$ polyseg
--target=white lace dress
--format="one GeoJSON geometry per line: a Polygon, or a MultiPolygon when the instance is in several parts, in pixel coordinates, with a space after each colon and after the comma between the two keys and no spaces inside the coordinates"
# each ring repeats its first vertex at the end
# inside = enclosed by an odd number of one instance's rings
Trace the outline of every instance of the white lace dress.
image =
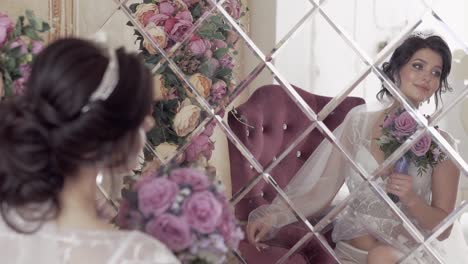
{"type": "Polygon", "coordinates": [[[54,224],[49,223],[43,226],[40,231],[30,235],[17,233],[7,227],[3,221],[0,221],[0,241],[1,263],[16,264],[75,264],[79,263],[94,264],[141,264],[145,263],[166,264],[175,264],[180,263],[171,252],[162,243],[138,231],[59,231],[54,224]]]}

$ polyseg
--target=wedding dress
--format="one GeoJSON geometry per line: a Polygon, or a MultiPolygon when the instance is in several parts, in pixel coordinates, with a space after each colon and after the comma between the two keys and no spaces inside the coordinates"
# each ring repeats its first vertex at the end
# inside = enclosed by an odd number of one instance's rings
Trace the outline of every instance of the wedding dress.
{"type": "MultiPolygon", "coordinates": [[[[381,198],[368,186],[359,189],[364,180],[352,167],[341,152],[328,141],[324,140],[284,189],[295,207],[307,217],[316,217],[322,214],[335,197],[340,188],[351,193],[359,188],[347,206],[338,216],[334,223],[332,238],[336,242],[352,239],[364,235],[369,234],[380,241],[393,246],[406,255],[416,249],[419,244],[408,233],[399,218],[381,198]],[[345,187],[341,188],[345,182],[345,187]]],[[[333,133],[348,154],[364,169],[371,174],[378,165],[370,151],[372,137],[372,128],[378,118],[382,116],[386,108],[370,110],[365,104],[354,108],[348,114],[343,122],[333,133]]],[[[272,228],[269,234],[270,238],[281,227],[298,220],[282,199],[278,195],[270,205],[264,205],[252,211],[249,217],[249,222],[267,216],[271,222],[272,228]]],[[[468,258],[462,254],[468,251],[468,247],[461,234],[461,230],[456,222],[449,238],[441,242],[430,243],[439,254],[457,261],[448,263],[468,263],[468,258]]],[[[413,188],[429,205],[431,201],[431,184],[432,168],[421,175],[418,175],[416,167],[411,163],[408,174],[413,177],[413,188]]],[[[417,252],[404,263],[435,263],[427,254],[417,252]]],[[[411,218],[400,203],[396,204],[414,224],[426,235],[431,231],[420,228],[415,219],[411,218]]],[[[440,132],[452,146],[456,147],[455,140],[446,133],[440,132]]],[[[386,179],[378,178],[376,183],[385,191],[386,179]]]]}
{"type": "Polygon", "coordinates": [[[111,231],[59,230],[56,225],[51,222],[44,224],[40,230],[32,234],[19,234],[8,227],[3,220],[0,220],[0,241],[1,263],[16,264],[75,264],[79,263],[94,264],[141,264],[145,263],[164,264],[177,264],[179,262],[169,250],[160,242],[138,231],[111,231]]]}

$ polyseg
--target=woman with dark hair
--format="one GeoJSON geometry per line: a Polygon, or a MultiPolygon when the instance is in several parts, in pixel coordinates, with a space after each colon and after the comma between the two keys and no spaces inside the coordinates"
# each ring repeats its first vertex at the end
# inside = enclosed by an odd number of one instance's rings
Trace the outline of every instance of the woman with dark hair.
{"type": "MultiPolygon", "coordinates": [[[[297,209],[306,216],[320,216],[329,205],[344,183],[353,195],[347,206],[335,220],[332,236],[336,246],[335,251],[341,263],[396,263],[418,246],[418,242],[408,232],[401,220],[392,212],[387,203],[368,187],[362,188],[363,179],[339,150],[325,140],[319,146],[300,170],[288,184],[284,190],[297,209]]],[[[400,173],[389,171],[377,178],[376,183],[388,193],[397,196],[399,200],[396,204],[414,224],[428,234],[454,210],[459,180],[459,170],[450,159],[444,159],[420,174],[415,164],[410,163],[408,173],[400,173]]],[[[450,90],[447,79],[451,66],[451,52],[445,41],[437,36],[424,37],[415,35],[406,39],[394,52],[389,62],[383,64],[383,71],[415,108],[435,94],[437,108],[440,104],[442,92],[450,90]]],[[[384,161],[384,153],[380,148],[376,140],[384,134],[382,128],[386,117],[403,108],[398,100],[394,100],[388,90],[384,86],[377,96],[380,100],[386,96],[390,97],[390,104],[381,109],[371,110],[365,105],[357,107],[350,111],[343,122],[334,132],[339,141],[348,154],[370,174],[384,161]]],[[[274,234],[275,230],[297,220],[282,199],[276,198],[271,204],[257,208],[250,214],[247,229],[247,236],[250,242],[260,246],[259,242],[274,234]]],[[[431,260],[421,254],[411,259],[409,263],[431,263],[431,260]]],[[[439,132],[455,148],[455,141],[444,131],[439,132]]],[[[444,241],[450,234],[449,229],[438,238],[444,241]]],[[[447,240],[438,245],[444,244],[447,240]]]]}
{"type": "Polygon", "coordinates": [[[152,101],[152,84],[150,72],[135,55],[127,53],[122,49],[116,50],[106,49],[85,40],[71,38],[55,41],[39,54],[33,65],[26,93],[23,97],[9,98],[0,104],[0,247],[2,251],[2,262],[7,263],[179,263],[170,251],[158,241],[136,231],[119,231],[98,217],[96,207],[96,178],[97,174],[114,175],[128,171],[136,167],[139,154],[145,143],[145,132],[152,127],[152,120],[149,115],[152,101]]]}

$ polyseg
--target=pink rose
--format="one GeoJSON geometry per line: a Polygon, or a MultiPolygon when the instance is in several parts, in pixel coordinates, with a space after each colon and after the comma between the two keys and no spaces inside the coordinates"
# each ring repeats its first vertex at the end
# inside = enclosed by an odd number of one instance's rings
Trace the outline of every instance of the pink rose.
{"type": "Polygon", "coordinates": [[[200,56],[204,54],[208,49],[210,49],[211,44],[208,40],[204,40],[204,39],[199,38],[194,40],[189,43],[189,47],[191,51],[194,55],[200,56]]]}
{"type": "Polygon", "coordinates": [[[171,39],[177,42],[182,40],[183,36],[188,32],[193,25],[193,19],[190,12],[189,11],[185,11],[177,14],[176,17],[166,20],[164,27],[166,31],[171,39]]]}
{"type": "Polygon", "coordinates": [[[147,182],[139,188],[138,193],[138,205],[139,209],[143,214],[146,218],[152,215],[157,215],[162,213],[169,209],[174,201],[179,191],[177,184],[165,178],[153,178],[151,181],[147,182]]]}
{"type": "Polygon", "coordinates": [[[216,126],[216,121],[214,120],[209,123],[209,124],[205,126],[205,130],[201,133],[204,135],[208,136],[208,137],[212,136],[214,129],[216,126]]]}
{"type": "Polygon", "coordinates": [[[412,135],[415,131],[417,127],[417,125],[415,121],[408,112],[405,111],[395,118],[395,130],[396,128],[395,134],[398,136],[407,136],[412,135]]]}
{"type": "Polygon", "coordinates": [[[222,210],[222,206],[220,203],[210,191],[203,191],[201,192],[196,192],[184,202],[183,207],[184,215],[192,228],[203,234],[213,233],[221,220],[222,210]]]}
{"type": "Polygon", "coordinates": [[[41,41],[39,41],[33,40],[32,43],[32,52],[35,56],[36,55],[43,49],[44,45],[41,41]]]}
{"type": "Polygon", "coordinates": [[[239,19],[241,16],[241,5],[239,1],[240,0],[227,0],[223,5],[223,6],[228,14],[229,13],[234,19],[239,19]]]}
{"type": "Polygon", "coordinates": [[[185,219],[169,214],[163,214],[158,217],[152,220],[147,224],[145,228],[146,232],[150,234],[162,242],[170,249],[176,252],[181,251],[189,247],[192,243],[193,238],[192,237],[189,226],[185,219]]]}
{"type": "Polygon", "coordinates": [[[0,47],[5,43],[8,37],[8,35],[13,29],[13,21],[5,14],[1,12],[0,13],[0,47]]]}
{"type": "Polygon", "coordinates": [[[199,191],[206,190],[210,185],[211,184],[208,178],[205,174],[200,171],[194,169],[188,168],[179,168],[181,169],[176,169],[171,171],[170,176],[171,180],[179,184],[186,184],[191,186],[191,188],[195,191],[199,191]]]}
{"type": "Polygon", "coordinates": [[[147,23],[153,23],[157,26],[165,26],[166,21],[170,19],[171,17],[167,15],[163,14],[156,14],[148,19],[147,23]]]}
{"type": "Polygon", "coordinates": [[[425,135],[414,145],[411,148],[412,152],[417,156],[420,157],[425,155],[429,149],[431,144],[431,136],[429,135],[425,135]]]}
{"type": "Polygon", "coordinates": [[[159,5],[159,9],[160,13],[165,15],[172,16],[176,9],[174,5],[168,2],[163,2],[159,5]]]}
{"type": "Polygon", "coordinates": [[[185,151],[186,159],[189,162],[196,161],[199,157],[201,154],[209,160],[211,157],[213,149],[214,151],[214,146],[207,135],[202,134],[198,136],[193,138],[190,144],[185,151]]]}
{"type": "Polygon", "coordinates": [[[394,122],[396,117],[396,114],[393,112],[386,116],[386,117],[383,124],[383,127],[386,128],[390,127],[394,122]]]}
{"type": "Polygon", "coordinates": [[[212,95],[214,100],[217,101],[223,99],[226,94],[227,86],[225,82],[221,80],[218,80],[212,87],[212,95]]]}

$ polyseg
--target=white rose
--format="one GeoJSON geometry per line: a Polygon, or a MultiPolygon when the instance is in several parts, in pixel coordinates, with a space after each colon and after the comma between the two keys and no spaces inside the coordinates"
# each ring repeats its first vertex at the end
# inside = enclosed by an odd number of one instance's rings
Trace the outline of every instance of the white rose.
{"type": "Polygon", "coordinates": [[[175,131],[178,136],[185,136],[194,130],[198,126],[200,119],[201,110],[198,106],[194,105],[189,105],[181,108],[174,118],[173,127],[175,131]]]}
{"type": "MultiPolygon", "coordinates": [[[[146,31],[151,37],[158,46],[162,49],[166,48],[168,39],[163,27],[157,26],[153,23],[149,23],[145,28],[146,31]]],[[[144,38],[143,45],[147,51],[151,54],[155,55],[158,51],[152,46],[151,42],[144,38]]]]}
{"type": "Polygon", "coordinates": [[[135,16],[140,23],[144,26],[146,25],[146,22],[149,17],[144,17],[146,16],[148,12],[150,12],[154,14],[158,14],[159,12],[158,6],[155,4],[139,4],[136,9],[135,16]]]}
{"type": "Polygon", "coordinates": [[[172,143],[169,143],[165,142],[163,143],[162,143],[155,148],[156,153],[164,160],[170,157],[175,154],[178,148],[178,146],[172,143]]]}
{"type": "Polygon", "coordinates": [[[153,100],[155,101],[164,100],[168,97],[169,93],[169,90],[165,85],[163,76],[160,74],[158,74],[154,76],[153,81],[153,100]]]}
{"type": "Polygon", "coordinates": [[[207,98],[210,94],[211,89],[212,85],[212,80],[209,78],[199,73],[196,73],[189,78],[189,80],[197,91],[204,97],[207,98]]]}

